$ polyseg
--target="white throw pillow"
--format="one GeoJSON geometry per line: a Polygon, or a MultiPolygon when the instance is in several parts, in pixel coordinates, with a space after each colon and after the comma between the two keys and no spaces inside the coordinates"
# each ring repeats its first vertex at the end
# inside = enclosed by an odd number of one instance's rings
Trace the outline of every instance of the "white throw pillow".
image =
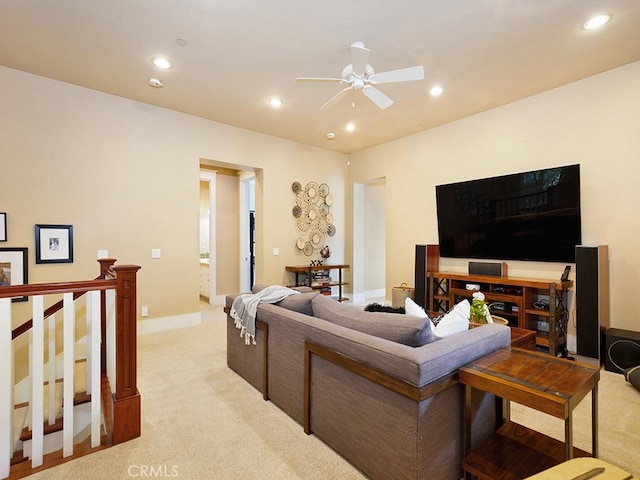
{"type": "Polygon", "coordinates": [[[431,320],[423,308],[419,305],[414,302],[410,297],[406,297],[405,302],[405,314],[427,319],[429,327],[433,335],[437,338],[439,338],[436,332],[436,328],[431,320]]]}
{"type": "Polygon", "coordinates": [[[457,303],[451,311],[444,315],[438,324],[435,328],[435,335],[438,337],[443,338],[469,329],[470,310],[470,305],[467,299],[457,303]]]}

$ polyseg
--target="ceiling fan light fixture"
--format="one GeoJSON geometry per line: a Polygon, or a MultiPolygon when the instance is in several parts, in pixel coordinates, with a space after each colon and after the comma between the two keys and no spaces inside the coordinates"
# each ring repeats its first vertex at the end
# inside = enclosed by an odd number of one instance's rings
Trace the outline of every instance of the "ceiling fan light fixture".
{"type": "Polygon", "coordinates": [[[443,88],[439,85],[434,85],[429,91],[430,95],[433,96],[438,96],[442,94],[443,92],[443,88]]]}
{"type": "Polygon", "coordinates": [[[274,108],[280,108],[283,104],[283,100],[279,98],[275,97],[273,97],[268,100],[269,105],[274,108]]]}
{"type": "Polygon", "coordinates": [[[591,18],[583,24],[583,29],[588,30],[592,30],[601,27],[606,24],[611,20],[611,16],[607,14],[600,14],[602,15],[597,15],[591,18]]]}

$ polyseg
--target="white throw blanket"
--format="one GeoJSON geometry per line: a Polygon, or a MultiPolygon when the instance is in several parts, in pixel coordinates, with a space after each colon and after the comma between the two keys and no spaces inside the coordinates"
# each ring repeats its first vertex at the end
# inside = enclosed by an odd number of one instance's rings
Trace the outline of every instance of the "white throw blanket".
{"type": "Polygon", "coordinates": [[[230,314],[234,321],[235,327],[241,330],[240,335],[243,336],[247,345],[251,342],[255,345],[255,321],[258,305],[261,303],[276,303],[291,295],[301,293],[287,287],[274,285],[267,287],[255,294],[242,294],[235,298],[232,304],[230,314]]]}

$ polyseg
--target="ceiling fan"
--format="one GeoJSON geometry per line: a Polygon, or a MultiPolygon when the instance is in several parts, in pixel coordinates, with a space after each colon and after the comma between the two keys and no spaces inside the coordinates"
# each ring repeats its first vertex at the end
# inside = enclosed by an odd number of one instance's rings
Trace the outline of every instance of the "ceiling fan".
{"type": "Polygon", "coordinates": [[[328,78],[298,77],[295,81],[302,82],[336,82],[349,85],[339,92],[319,108],[323,109],[335,104],[350,91],[352,92],[352,106],[356,106],[353,95],[356,90],[361,90],[366,97],[383,110],[394,104],[393,100],[379,90],[373,85],[398,82],[421,80],[425,77],[423,66],[418,66],[378,73],[368,64],[370,49],[366,48],[363,42],[354,42],[351,46],[351,63],[344,68],[340,78],[328,78]]]}

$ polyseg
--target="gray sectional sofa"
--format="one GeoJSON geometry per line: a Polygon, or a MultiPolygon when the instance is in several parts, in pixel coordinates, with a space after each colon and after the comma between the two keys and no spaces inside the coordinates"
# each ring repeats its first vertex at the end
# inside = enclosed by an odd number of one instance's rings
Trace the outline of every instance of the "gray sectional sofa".
{"type": "MultiPolygon", "coordinates": [[[[464,388],[457,382],[457,368],[500,348],[507,347],[510,341],[510,328],[499,325],[488,325],[424,344],[433,339],[418,330],[425,327],[425,319],[398,314],[365,312],[359,307],[341,303],[313,292],[306,292],[286,298],[277,304],[260,304],[257,310],[255,345],[246,345],[228,312],[227,319],[227,364],[235,371],[302,426],[307,433],[316,435],[371,479],[389,480],[413,479],[452,480],[462,478],[464,388]]],[[[496,404],[493,396],[474,391],[473,400],[472,446],[482,442],[496,426],[496,404]]],[[[229,295],[226,299],[227,313],[237,295],[229,295]]]]}

